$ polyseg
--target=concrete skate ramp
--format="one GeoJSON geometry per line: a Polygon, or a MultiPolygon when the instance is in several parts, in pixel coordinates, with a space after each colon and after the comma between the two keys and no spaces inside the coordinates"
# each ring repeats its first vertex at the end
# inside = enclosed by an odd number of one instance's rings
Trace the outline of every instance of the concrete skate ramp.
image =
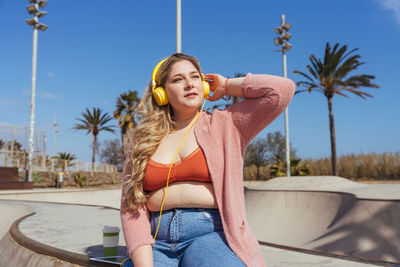
{"type": "Polygon", "coordinates": [[[45,202],[62,203],[105,206],[120,209],[121,187],[119,186],[111,188],[78,189],[36,189],[28,191],[14,190],[0,191],[0,199],[9,200],[34,201],[45,202]]]}
{"type": "Polygon", "coordinates": [[[2,214],[0,217],[0,266],[76,266],[74,265],[65,264],[54,258],[38,254],[29,249],[18,244],[9,233],[9,229],[14,225],[14,222],[33,213],[32,209],[26,206],[22,205],[8,204],[0,203],[0,210],[2,214]]]}
{"type": "Polygon", "coordinates": [[[29,214],[32,214],[32,210],[29,207],[21,205],[5,204],[0,203],[0,209],[1,213],[0,220],[0,240],[7,234],[12,224],[17,220],[29,214]]]}
{"type": "MultiPolygon", "coordinates": [[[[47,255],[52,255],[56,249],[43,245],[28,238],[19,232],[18,223],[26,217],[35,213],[28,206],[22,205],[8,204],[0,203],[0,210],[3,214],[0,218],[0,266],[52,266],[69,267],[82,266],[70,262],[62,261],[55,257],[49,256],[47,255]],[[38,247],[43,249],[38,253],[36,252],[38,247]]],[[[87,257],[80,257],[84,260],[88,261],[87,257]]],[[[62,253],[74,254],[66,251],[62,253]]]]}
{"type": "MultiPolygon", "coordinates": [[[[333,190],[329,193],[329,186],[316,186],[325,191],[316,191],[312,183],[308,185],[302,184],[303,191],[290,189],[287,185],[285,190],[278,190],[273,186],[268,186],[268,183],[258,186],[249,186],[245,188],[245,195],[248,221],[258,240],[276,244],[338,254],[392,262],[400,262],[400,200],[361,199],[351,192],[361,192],[364,185],[360,186],[344,179],[331,178],[342,185],[335,184],[333,190]],[[314,190],[306,191],[309,187],[314,190]]],[[[296,183],[297,177],[289,178],[291,183],[296,183]]],[[[300,184],[305,181],[300,179],[300,184]]],[[[280,185],[281,189],[286,187],[280,185]]],[[[277,183],[274,180],[271,184],[277,183]]],[[[309,180],[313,178],[304,178],[309,180]]]]}

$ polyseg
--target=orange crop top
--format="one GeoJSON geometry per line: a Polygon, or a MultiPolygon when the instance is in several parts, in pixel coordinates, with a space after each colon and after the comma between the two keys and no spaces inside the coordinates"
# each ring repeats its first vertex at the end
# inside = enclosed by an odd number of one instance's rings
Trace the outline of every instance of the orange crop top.
{"type": "MultiPolygon", "coordinates": [[[[178,162],[174,163],[170,173],[169,184],[179,181],[192,181],[211,182],[211,178],[202,149],[199,147],[185,158],[178,162]]],[[[143,189],[147,191],[152,191],[166,185],[170,164],[163,164],[156,162],[149,158],[147,166],[145,171],[143,189]]]]}

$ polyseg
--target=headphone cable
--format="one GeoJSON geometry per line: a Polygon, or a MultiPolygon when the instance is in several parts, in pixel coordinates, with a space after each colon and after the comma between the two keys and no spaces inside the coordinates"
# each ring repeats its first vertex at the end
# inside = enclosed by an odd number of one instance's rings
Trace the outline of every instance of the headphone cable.
{"type": "Polygon", "coordinates": [[[169,180],[170,175],[174,161],[181,146],[186,137],[191,129],[197,121],[204,107],[206,100],[207,99],[204,99],[202,108],[200,112],[197,116],[195,121],[192,124],[182,140],[179,146],[178,145],[178,149],[175,154],[170,166],[166,183],[166,186],[163,199],[161,204],[160,213],[158,224],[154,237],[154,241],[155,240],[158,232],[161,220],[162,211],[164,204],[166,196],[169,180]]]}

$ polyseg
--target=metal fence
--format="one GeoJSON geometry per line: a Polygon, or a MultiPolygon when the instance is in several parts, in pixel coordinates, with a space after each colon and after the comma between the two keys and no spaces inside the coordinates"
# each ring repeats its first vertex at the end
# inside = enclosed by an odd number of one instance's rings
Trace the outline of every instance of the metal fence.
{"type": "MultiPolygon", "coordinates": [[[[72,160],[64,160],[46,156],[47,139],[45,130],[35,128],[34,149],[32,160],[32,167],[33,171],[48,171],[57,172],[61,171],[66,172],[98,172],[113,173],[117,172],[117,166],[101,163],[95,163],[72,160]]],[[[28,152],[29,127],[0,123],[0,166],[13,167],[17,167],[23,169],[27,169],[28,165],[28,152]]]]}
{"type": "MultiPolygon", "coordinates": [[[[78,161],[74,160],[65,160],[54,158],[49,158],[42,152],[34,152],[33,157],[32,163],[32,167],[33,171],[46,171],[57,172],[61,171],[66,172],[94,172],[117,173],[117,166],[108,164],[100,163],[94,162],[96,163],[78,161]]],[[[28,152],[24,151],[0,150],[0,166],[11,167],[15,167],[25,169],[27,169],[28,165],[28,152]]]]}
{"type": "MultiPolygon", "coordinates": [[[[9,150],[20,150],[20,151],[24,150],[28,151],[29,143],[29,127],[23,126],[0,123],[0,142],[1,144],[0,149],[9,150]]],[[[45,130],[36,128],[34,134],[35,138],[34,139],[34,151],[41,151],[46,153],[47,139],[45,130]]]]}

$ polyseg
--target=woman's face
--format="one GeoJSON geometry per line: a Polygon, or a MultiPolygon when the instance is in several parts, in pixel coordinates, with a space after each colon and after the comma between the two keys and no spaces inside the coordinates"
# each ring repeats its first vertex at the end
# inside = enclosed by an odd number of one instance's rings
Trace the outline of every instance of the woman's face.
{"type": "Polygon", "coordinates": [[[165,89],[167,93],[169,101],[173,108],[176,113],[192,113],[197,110],[198,110],[201,105],[204,98],[204,89],[202,81],[201,75],[195,67],[190,61],[182,60],[172,64],[171,71],[165,85],[165,89]]]}

